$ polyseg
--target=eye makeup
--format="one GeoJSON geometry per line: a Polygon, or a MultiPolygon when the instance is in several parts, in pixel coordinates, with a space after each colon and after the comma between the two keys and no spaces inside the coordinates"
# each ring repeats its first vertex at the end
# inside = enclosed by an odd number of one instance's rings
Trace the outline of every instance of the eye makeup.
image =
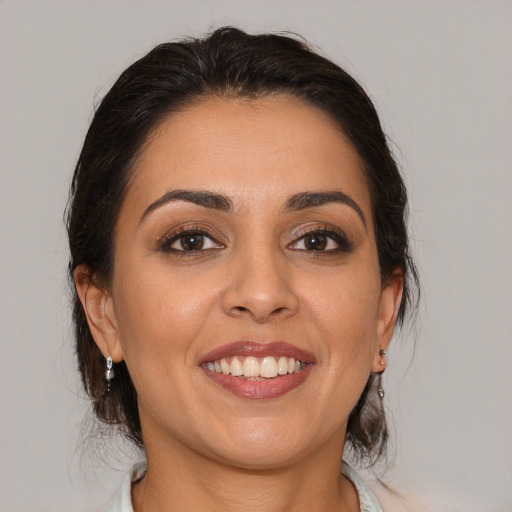
{"type": "Polygon", "coordinates": [[[294,240],[287,246],[293,250],[306,251],[311,253],[322,254],[330,254],[349,253],[353,251],[354,245],[343,230],[331,224],[324,223],[319,225],[302,228],[297,231],[294,235],[294,240]]]}
{"type": "Polygon", "coordinates": [[[226,247],[218,241],[219,235],[212,233],[213,229],[208,229],[203,226],[193,224],[191,225],[181,225],[171,230],[158,240],[158,250],[180,257],[188,257],[203,254],[208,251],[221,249],[226,247]]]}

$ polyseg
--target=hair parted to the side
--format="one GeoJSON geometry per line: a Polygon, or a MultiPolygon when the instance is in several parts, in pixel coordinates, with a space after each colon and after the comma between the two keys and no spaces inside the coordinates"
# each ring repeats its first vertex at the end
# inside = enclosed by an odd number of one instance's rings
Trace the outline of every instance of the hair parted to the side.
{"type": "MultiPolygon", "coordinates": [[[[281,93],[297,97],[328,114],[345,134],[362,159],[371,197],[381,278],[384,285],[400,269],[403,273],[403,294],[397,321],[402,324],[407,310],[414,301],[414,290],[418,288],[418,277],[410,254],[406,224],[407,194],[401,175],[391,153],[372,102],[357,82],[341,68],[311,50],[302,40],[278,34],[249,35],[238,29],[227,27],[216,30],[202,39],[191,39],[159,45],[124,71],[98,107],[87,134],[73,177],[67,214],[67,226],[70,249],[69,274],[74,303],[73,315],[78,363],[84,387],[92,400],[94,413],[102,422],[116,426],[138,446],[143,447],[136,392],[124,362],[115,364],[115,378],[106,394],[104,377],[105,361],[93,339],[73,281],[73,273],[78,265],[85,265],[94,281],[108,289],[111,282],[114,258],[114,231],[133,165],[153,129],[167,116],[205,96],[255,97],[281,93]]],[[[388,435],[384,412],[376,393],[375,374],[371,374],[366,386],[348,421],[347,442],[355,457],[361,462],[372,464],[384,451],[388,435]]]]}

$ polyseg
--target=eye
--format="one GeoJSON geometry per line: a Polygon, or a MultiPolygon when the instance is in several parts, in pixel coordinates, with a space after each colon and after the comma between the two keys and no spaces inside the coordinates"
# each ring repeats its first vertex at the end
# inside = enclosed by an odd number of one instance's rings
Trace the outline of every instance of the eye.
{"type": "Polygon", "coordinates": [[[223,246],[214,239],[210,234],[203,230],[195,229],[186,229],[188,230],[183,230],[168,237],[162,244],[162,250],[170,252],[196,252],[222,248],[223,246]]]}
{"type": "Polygon", "coordinates": [[[289,246],[292,249],[313,252],[348,252],[352,249],[352,245],[349,241],[346,236],[341,230],[327,229],[315,229],[304,234],[289,246]]]}

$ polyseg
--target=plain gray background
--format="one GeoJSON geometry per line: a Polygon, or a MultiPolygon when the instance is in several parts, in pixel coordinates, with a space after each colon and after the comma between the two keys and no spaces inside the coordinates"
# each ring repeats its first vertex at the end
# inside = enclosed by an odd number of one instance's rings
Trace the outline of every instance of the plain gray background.
{"type": "Polygon", "coordinates": [[[99,511],[115,493],[130,462],[117,441],[104,443],[105,452],[89,453],[81,435],[81,422],[88,407],[75,372],[66,285],[67,249],[62,217],[71,173],[96,102],[124,68],[159,42],[188,35],[200,36],[211,28],[231,23],[251,31],[288,30],[298,32],[359,79],[376,103],[406,176],[411,196],[411,229],[423,284],[423,297],[413,363],[414,332],[395,340],[384,382],[395,425],[393,450],[397,453],[385,479],[408,498],[408,510],[506,512],[512,510],[512,369],[512,2],[495,0],[243,1],[227,0],[151,1],[5,1],[0,1],[1,130],[0,137],[0,512],[99,511]]]}

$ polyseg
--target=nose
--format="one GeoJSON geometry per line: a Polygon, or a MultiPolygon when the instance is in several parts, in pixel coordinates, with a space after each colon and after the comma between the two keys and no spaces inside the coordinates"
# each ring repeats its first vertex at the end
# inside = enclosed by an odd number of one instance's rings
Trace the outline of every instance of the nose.
{"type": "Polygon", "coordinates": [[[223,297],[223,309],[229,316],[251,319],[258,323],[265,323],[278,318],[285,319],[295,315],[299,308],[299,300],[293,289],[293,272],[283,255],[267,250],[264,255],[262,250],[249,255],[241,255],[233,262],[229,272],[228,284],[223,297]]]}

